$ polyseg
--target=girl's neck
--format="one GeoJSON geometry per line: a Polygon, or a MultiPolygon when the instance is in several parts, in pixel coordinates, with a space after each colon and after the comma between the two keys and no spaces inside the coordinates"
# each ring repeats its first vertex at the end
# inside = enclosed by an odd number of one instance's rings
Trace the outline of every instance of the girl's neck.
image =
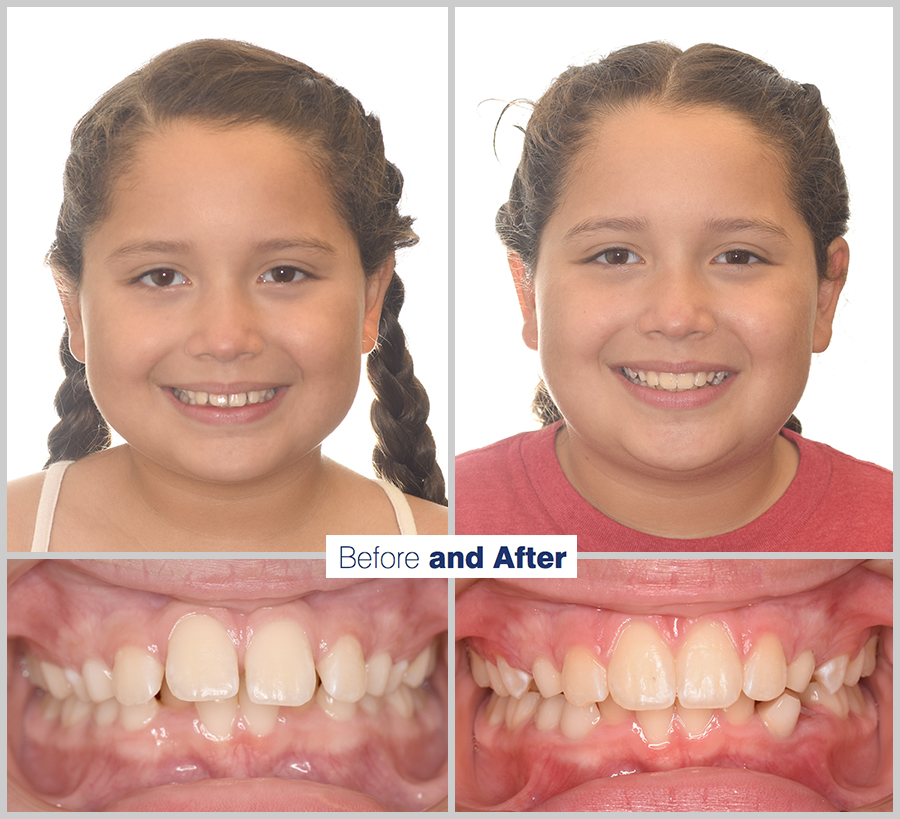
{"type": "Polygon", "coordinates": [[[794,444],[780,435],[754,455],[709,473],[673,480],[672,476],[631,470],[603,457],[563,425],[556,436],[556,455],[566,478],[586,501],[613,520],[638,531],[662,537],[688,539],[711,537],[735,530],[750,523],[765,512],[784,494],[797,471],[800,456],[794,444]]]}

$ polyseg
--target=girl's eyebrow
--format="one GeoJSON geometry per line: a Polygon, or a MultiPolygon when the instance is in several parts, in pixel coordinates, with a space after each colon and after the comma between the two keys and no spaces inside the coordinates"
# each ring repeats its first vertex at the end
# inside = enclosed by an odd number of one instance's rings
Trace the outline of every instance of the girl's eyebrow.
{"type": "Polygon", "coordinates": [[[753,231],[769,235],[773,238],[790,243],[790,238],[788,234],[781,226],[774,222],[764,218],[754,219],[712,219],[707,221],[706,227],[709,232],[725,234],[734,232],[753,231]]]}
{"type": "MultiPolygon", "coordinates": [[[[710,219],[704,224],[708,233],[723,234],[747,231],[754,231],[766,234],[773,238],[790,243],[790,238],[787,232],[775,222],[764,218],[738,218],[734,219],[710,219]]],[[[619,218],[593,219],[582,222],[569,229],[563,237],[563,241],[567,241],[582,234],[605,231],[635,233],[647,231],[651,228],[648,219],[637,217],[621,217],[619,218]]]]}
{"type": "Polygon", "coordinates": [[[641,232],[649,229],[649,221],[643,218],[619,217],[620,218],[597,219],[586,220],[570,228],[563,237],[564,242],[582,234],[602,231],[625,232],[641,232]]]}
{"type": "MultiPolygon", "coordinates": [[[[193,250],[193,243],[182,241],[171,241],[149,240],[130,242],[125,244],[112,251],[107,258],[107,262],[111,262],[132,256],[147,254],[161,254],[165,255],[186,254],[193,250]]],[[[289,238],[274,238],[257,242],[254,246],[254,251],[263,253],[295,249],[308,250],[334,256],[337,252],[333,246],[324,241],[309,237],[298,236],[289,238]]]]}

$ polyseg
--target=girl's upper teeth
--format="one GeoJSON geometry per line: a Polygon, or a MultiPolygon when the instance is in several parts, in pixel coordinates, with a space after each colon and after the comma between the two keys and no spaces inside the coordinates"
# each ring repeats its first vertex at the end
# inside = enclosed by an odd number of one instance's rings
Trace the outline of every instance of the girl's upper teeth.
{"type": "Polygon", "coordinates": [[[698,389],[707,386],[715,386],[719,384],[730,374],[726,371],[718,371],[678,373],[636,370],[623,366],[622,371],[629,380],[638,385],[667,391],[676,392],[698,389]]]}
{"type": "Polygon", "coordinates": [[[240,407],[251,404],[263,403],[273,399],[276,392],[275,388],[258,391],[220,394],[189,390],[183,390],[175,388],[174,393],[178,400],[185,404],[201,406],[210,406],[222,408],[235,407],[240,407]]]}

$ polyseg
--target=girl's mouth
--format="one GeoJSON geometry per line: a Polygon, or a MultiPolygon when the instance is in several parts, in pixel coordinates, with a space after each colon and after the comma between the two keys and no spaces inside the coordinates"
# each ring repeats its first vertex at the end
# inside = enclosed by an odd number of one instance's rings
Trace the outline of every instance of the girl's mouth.
{"type": "Polygon", "coordinates": [[[173,388],[173,394],[181,403],[193,406],[208,406],[220,409],[234,407],[242,407],[255,404],[266,403],[274,399],[277,388],[255,391],[219,394],[173,388]]]}
{"type": "Polygon", "coordinates": [[[192,561],[119,561],[118,576],[127,575],[127,586],[107,582],[108,572],[91,572],[90,563],[44,560],[16,580],[8,589],[8,741],[11,787],[26,791],[26,797],[69,810],[137,809],[248,810],[372,809],[423,810],[446,796],[446,581],[375,580],[338,588],[324,578],[324,561],[203,561],[202,575],[179,571],[192,561]],[[278,577],[277,586],[258,583],[261,576],[278,577]],[[168,594],[159,592],[163,576],[168,594]]]}
{"type": "Polygon", "coordinates": [[[701,389],[707,386],[717,386],[732,373],[725,371],[709,371],[678,373],[635,370],[628,367],[622,367],[620,371],[630,381],[636,385],[671,392],[682,392],[701,389]]]}
{"type": "Polygon", "coordinates": [[[808,585],[810,564],[833,561],[766,561],[782,579],[779,589],[763,581],[750,599],[744,586],[730,607],[720,587],[676,586],[683,564],[747,565],[747,561],[645,561],[633,574],[634,597],[630,601],[622,561],[579,561],[579,581],[549,582],[545,585],[483,581],[461,593],[457,601],[457,799],[464,808],[480,810],[759,810],[856,809],[888,799],[892,791],[892,583],[874,562],[808,585]],[[673,596],[645,594],[646,584],[670,576],[673,596]],[[783,577],[795,577],[794,589],[783,589],[783,577]]]}

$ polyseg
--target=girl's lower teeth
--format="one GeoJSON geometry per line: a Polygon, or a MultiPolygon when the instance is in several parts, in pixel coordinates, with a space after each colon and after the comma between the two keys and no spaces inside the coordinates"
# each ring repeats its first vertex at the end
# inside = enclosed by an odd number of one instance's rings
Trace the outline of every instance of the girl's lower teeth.
{"type": "Polygon", "coordinates": [[[274,397],[276,392],[275,388],[265,390],[231,394],[215,394],[198,391],[173,389],[174,394],[181,403],[198,406],[209,406],[221,408],[239,407],[271,401],[274,397]]]}
{"type": "Polygon", "coordinates": [[[670,373],[638,370],[638,371],[624,366],[621,371],[631,382],[637,385],[670,392],[679,392],[700,389],[706,386],[717,386],[730,374],[726,371],[689,373],[670,373]]]}

